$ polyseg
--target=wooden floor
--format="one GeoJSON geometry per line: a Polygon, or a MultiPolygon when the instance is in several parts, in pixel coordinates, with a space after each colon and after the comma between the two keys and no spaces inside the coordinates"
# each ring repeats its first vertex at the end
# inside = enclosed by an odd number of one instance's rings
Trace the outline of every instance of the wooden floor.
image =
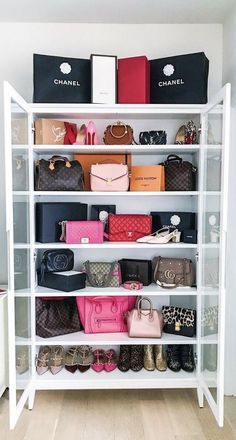
{"type": "Polygon", "coordinates": [[[8,431],[8,396],[7,391],[0,401],[0,440],[148,440],[231,440],[236,439],[236,398],[226,397],[226,418],[224,428],[219,428],[207,405],[201,410],[198,406],[195,391],[191,390],[140,390],[110,391],[37,391],[33,412],[25,409],[14,431],[8,431]]]}

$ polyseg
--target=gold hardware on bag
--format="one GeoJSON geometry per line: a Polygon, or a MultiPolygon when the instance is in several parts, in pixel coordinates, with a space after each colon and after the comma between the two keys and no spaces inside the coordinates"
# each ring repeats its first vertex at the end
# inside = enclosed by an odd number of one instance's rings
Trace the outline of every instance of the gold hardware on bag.
{"type": "Polygon", "coordinates": [[[177,332],[181,330],[181,323],[178,321],[176,321],[175,324],[175,331],[177,332]]]}
{"type": "Polygon", "coordinates": [[[107,181],[107,185],[111,186],[112,184],[112,178],[108,178],[106,179],[107,181]]]}
{"type": "Polygon", "coordinates": [[[174,279],[175,277],[175,275],[173,271],[171,270],[166,270],[164,273],[166,278],[169,279],[174,279]]]}
{"type": "Polygon", "coordinates": [[[71,163],[68,161],[66,161],[66,166],[67,168],[71,168],[71,163]]]}
{"type": "Polygon", "coordinates": [[[50,161],[49,168],[52,172],[55,168],[54,162],[52,161],[50,161]]]}

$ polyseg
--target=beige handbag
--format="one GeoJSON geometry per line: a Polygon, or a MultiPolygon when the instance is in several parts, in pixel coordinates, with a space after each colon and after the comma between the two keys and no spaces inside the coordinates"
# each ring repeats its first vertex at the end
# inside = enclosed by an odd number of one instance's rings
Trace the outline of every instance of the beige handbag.
{"type": "Polygon", "coordinates": [[[163,325],[164,321],[162,313],[159,310],[153,309],[152,303],[150,299],[146,297],[141,297],[138,301],[137,308],[130,311],[126,313],[127,324],[129,337],[138,337],[157,338],[161,338],[162,334],[163,325]],[[142,309],[142,303],[145,299],[149,304],[149,309],[142,309]]]}
{"type": "Polygon", "coordinates": [[[193,265],[191,260],[184,258],[185,259],[177,258],[164,258],[160,256],[153,259],[154,280],[158,285],[164,288],[174,288],[180,286],[192,286],[194,282],[194,278],[193,265]]]}

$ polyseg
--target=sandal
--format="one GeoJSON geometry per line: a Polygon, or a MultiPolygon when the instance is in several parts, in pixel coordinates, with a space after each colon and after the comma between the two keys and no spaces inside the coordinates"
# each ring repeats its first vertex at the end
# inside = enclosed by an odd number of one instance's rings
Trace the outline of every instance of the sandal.
{"type": "Polygon", "coordinates": [[[90,367],[93,362],[93,355],[91,347],[90,347],[86,345],[84,346],[79,346],[77,349],[78,368],[81,373],[82,371],[82,373],[90,369],[90,367]]]}
{"type": "Polygon", "coordinates": [[[77,360],[77,347],[73,346],[75,347],[70,347],[65,356],[65,369],[74,374],[77,369],[78,365],[77,360]]]}
{"type": "Polygon", "coordinates": [[[155,240],[153,239],[159,238],[159,239],[164,237],[170,234],[170,228],[168,227],[164,227],[153,233],[140,238],[136,240],[137,242],[142,243],[149,243],[150,241],[151,240],[155,240]]]}
{"type": "Polygon", "coordinates": [[[108,372],[110,372],[117,368],[117,354],[115,350],[113,349],[111,349],[107,351],[106,350],[105,355],[106,359],[104,369],[108,372]]]}
{"type": "Polygon", "coordinates": [[[53,375],[57,374],[63,368],[64,364],[64,348],[61,346],[53,346],[51,349],[50,366],[50,370],[53,375]]]}
{"type": "Polygon", "coordinates": [[[49,369],[49,365],[51,354],[51,348],[48,346],[41,346],[37,357],[36,366],[36,370],[39,375],[41,375],[45,373],[49,369]]]}
{"type": "Polygon", "coordinates": [[[105,367],[106,358],[105,357],[105,353],[103,349],[98,349],[93,351],[94,361],[91,366],[92,366],[92,369],[97,372],[101,372],[105,367]]]}

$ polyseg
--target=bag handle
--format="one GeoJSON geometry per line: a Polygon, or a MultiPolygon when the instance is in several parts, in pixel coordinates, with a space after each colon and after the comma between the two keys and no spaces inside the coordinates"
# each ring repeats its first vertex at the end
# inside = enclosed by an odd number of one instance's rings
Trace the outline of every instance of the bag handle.
{"type": "Polygon", "coordinates": [[[175,161],[181,163],[183,162],[183,159],[180,157],[174,154],[170,154],[169,156],[168,154],[167,161],[166,159],[165,164],[169,164],[167,163],[175,161]]]}
{"type": "Polygon", "coordinates": [[[151,300],[147,297],[143,296],[142,295],[138,301],[137,305],[138,313],[140,319],[142,314],[146,316],[149,315],[149,319],[152,319],[153,317],[153,306],[151,300]],[[147,313],[142,312],[142,301],[143,301],[145,300],[149,303],[150,309],[151,310],[147,313]]]}
{"type": "Polygon", "coordinates": [[[113,313],[117,313],[118,309],[118,306],[116,298],[112,296],[105,296],[103,297],[94,297],[91,299],[88,298],[90,301],[95,303],[95,309],[96,313],[101,313],[102,311],[102,306],[101,302],[104,301],[110,301],[112,302],[111,307],[111,312],[113,313]],[[99,312],[98,310],[99,308],[99,312]]]}
{"type": "Polygon", "coordinates": [[[68,158],[64,156],[59,156],[56,155],[52,156],[49,160],[50,164],[49,162],[49,168],[50,170],[54,170],[55,168],[55,164],[57,161],[61,161],[65,162],[65,166],[68,168],[71,168],[71,164],[68,158]]]}
{"type": "Polygon", "coordinates": [[[117,139],[120,139],[124,137],[128,132],[128,130],[127,125],[119,121],[116,123],[111,125],[110,128],[110,132],[113,137],[117,139]],[[124,127],[124,132],[123,134],[118,136],[119,135],[115,135],[113,131],[113,127],[118,127],[116,126],[123,127],[124,127]]]}

